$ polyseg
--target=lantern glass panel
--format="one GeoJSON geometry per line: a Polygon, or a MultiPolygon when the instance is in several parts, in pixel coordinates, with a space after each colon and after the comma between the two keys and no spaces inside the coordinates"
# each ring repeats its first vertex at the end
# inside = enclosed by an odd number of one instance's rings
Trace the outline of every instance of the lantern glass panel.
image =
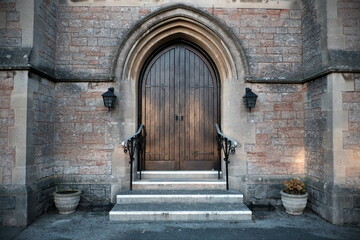
{"type": "Polygon", "coordinates": [[[115,103],[117,97],[116,96],[114,93],[114,89],[113,88],[109,88],[108,91],[103,94],[102,94],[104,105],[105,107],[109,108],[109,110],[114,107],[114,103],[115,103]]]}
{"type": "Polygon", "coordinates": [[[254,93],[252,92],[250,88],[246,88],[246,93],[244,97],[243,96],[244,102],[246,107],[250,109],[255,107],[257,98],[258,96],[254,93]]]}
{"type": "Polygon", "coordinates": [[[247,104],[248,108],[252,108],[255,107],[256,101],[256,97],[248,97],[247,100],[247,104]]]}

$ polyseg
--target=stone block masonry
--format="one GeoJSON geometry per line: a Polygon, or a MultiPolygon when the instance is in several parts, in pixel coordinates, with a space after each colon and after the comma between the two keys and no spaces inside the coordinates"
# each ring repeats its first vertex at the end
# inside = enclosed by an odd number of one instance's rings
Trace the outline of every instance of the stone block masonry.
{"type": "Polygon", "coordinates": [[[250,203],[280,205],[280,191],[283,187],[282,182],[292,176],[302,176],[305,172],[304,131],[304,106],[303,102],[304,96],[303,85],[289,85],[279,84],[275,85],[265,84],[257,84],[252,86],[253,91],[258,94],[258,100],[257,105],[248,116],[248,122],[255,125],[255,143],[244,143],[244,149],[247,161],[247,175],[240,180],[246,185],[246,201],[250,203]]]}
{"type": "Polygon", "coordinates": [[[327,164],[326,148],[323,143],[326,137],[327,133],[326,134],[329,119],[328,118],[328,114],[321,106],[322,99],[327,91],[327,81],[326,77],[305,84],[306,95],[305,93],[305,124],[304,128],[305,132],[304,143],[305,141],[305,160],[306,158],[305,166],[306,174],[309,178],[314,180],[308,183],[307,190],[309,193],[309,206],[321,215],[324,215],[324,206],[328,204],[326,191],[323,187],[324,181],[327,177],[327,170],[331,164],[327,164]]]}
{"type": "Polygon", "coordinates": [[[304,139],[303,141],[304,129],[303,92],[302,85],[271,85],[265,84],[263,85],[254,85],[253,90],[259,95],[257,106],[248,117],[248,122],[255,123],[255,136],[256,140],[255,144],[246,144],[245,147],[248,163],[248,167],[247,171],[249,175],[300,175],[304,174],[304,139]]]}
{"type": "Polygon", "coordinates": [[[350,74],[346,76],[352,81],[354,81],[355,87],[354,91],[342,92],[343,110],[348,111],[348,130],[344,131],[343,145],[344,149],[351,151],[352,155],[348,157],[346,164],[345,171],[345,184],[350,185],[360,185],[360,74],[350,74]]]}
{"type": "Polygon", "coordinates": [[[130,7],[59,7],[57,20],[58,30],[56,60],[56,70],[59,78],[65,78],[73,75],[81,78],[91,76],[101,78],[109,77],[111,64],[117,48],[125,34],[137,21],[152,10],[148,8],[130,7]]]}
{"type": "Polygon", "coordinates": [[[55,165],[54,173],[60,175],[74,175],[103,174],[107,175],[111,174],[111,158],[114,148],[113,144],[106,142],[106,126],[111,120],[111,116],[103,105],[101,94],[107,90],[108,84],[92,83],[60,83],[55,86],[56,109],[56,113],[54,117],[54,148],[53,152],[55,165]]]}
{"type": "MultiPolygon", "coordinates": [[[[56,70],[58,78],[66,78],[72,75],[80,78],[92,76],[96,78],[108,77],[110,73],[111,62],[117,48],[124,38],[127,31],[139,20],[156,9],[148,7],[87,7],[63,6],[58,9],[58,16],[57,20],[58,30],[56,60],[56,70]]],[[[204,10],[220,19],[225,24],[236,34],[244,48],[248,59],[252,76],[258,78],[284,78],[301,70],[302,60],[302,45],[301,10],[293,9],[274,10],[258,9],[220,9],[206,8],[204,10]]]]}
{"type": "Polygon", "coordinates": [[[37,13],[35,16],[35,20],[37,25],[36,30],[34,33],[34,42],[33,51],[37,52],[33,56],[30,63],[49,73],[55,76],[55,56],[56,48],[57,26],[57,10],[56,1],[39,0],[34,2],[36,6],[35,10],[37,13]]]}
{"type": "Polygon", "coordinates": [[[289,73],[295,74],[300,70],[302,63],[302,48],[301,10],[293,9],[283,9],[279,10],[267,9],[206,9],[209,13],[213,14],[226,24],[236,34],[245,50],[245,53],[249,62],[250,71],[252,76],[256,78],[284,78],[289,76],[289,73]]]}
{"type": "Polygon", "coordinates": [[[325,172],[326,158],[325,154],[326,150],[323,144],[324,138],[326,138],[327,125],[328,121],[328,113],[321,109],[321,99],[326,92],[327,86],[326,78],[321,78],[319,80],[307,83],[305,86],[306,91],[305,100],[305,107],[304,105],[305,113],[305,122],[304,126],[305,136],[304,140],[305,144],[305,148],[306,162],[305,167],[307,175],[317,179],[325,179],[325,172]]]}
{"type": "Polygon", "coordinates": [[[11,96],[14,86],[14,72],[10,71],[2,71],[0,74],[0,160],[0,184],[12,184],[12,172],[15,165],[15,146],[11,144],[12,135],[11,134],[14,127],[14,110],[11,106],[11,96]]]}
{"type": "Polygon", "coordinates": [[[338,1],[337,5],[338,9],[337,10],[337,14],[339,19],[342,23],[342,33],[345,39],[345,44],[344,48],[347,50],[352,50],[359,51],[360,47],[360,1],[347,1],[341,0],[343,1],[338,1]]]}
{"type": "Polygon", "coordinates": [[[305,130],[306,172],[309,197],[309,207],[327,219],[330,219],[333,223],[340,224],[348,223],[357,224],[360,222],[359,206],[357,204],[360,194],[358,187],[360,181],[359,164],[359,157],[357,154],[360,142],[358,138],[358,130],[357,123],[359,122],[358,109],[359,102],[358,91],[359,74],[333,74],[322,77],[314,81],[305,84],[305,130]]]}
{"type": "Polygon", "coordinates": [[[304,3],[302,21],[302,42],[303,66],[303,70],[310,73],[315,72],[321,68],[322,64],[321,44],[323,29],[322,23],[320,19],[318,10],[315,6],[315,1],[305,1],[304,3]]]}
{"type": "Polygon", "coordinates": [[[20,27],[20,12],[16,8],[16,1],[14,0],[12,1],[1,1],[0,4],[0,47],[4,47],[8,48],[19,47],[22,45],[22,31],[20,27]]]}

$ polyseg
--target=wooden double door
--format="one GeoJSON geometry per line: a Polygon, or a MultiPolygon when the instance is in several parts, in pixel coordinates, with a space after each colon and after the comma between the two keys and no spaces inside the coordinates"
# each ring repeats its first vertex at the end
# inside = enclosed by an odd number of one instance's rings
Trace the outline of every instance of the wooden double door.
{"type": "Polygon", "coordinates": [[[219,121],[219,93],[218,78],[213,66],[199,48],[183,43],[178,43],[169,46],[155,54],[146,65],[143,71],[141,89],[141,121],[145,126],[146,135],[145,146],[145,151],[142,168],[146,170],[218,170],[219,153],[217,145],[215,124],[219,121]]]}

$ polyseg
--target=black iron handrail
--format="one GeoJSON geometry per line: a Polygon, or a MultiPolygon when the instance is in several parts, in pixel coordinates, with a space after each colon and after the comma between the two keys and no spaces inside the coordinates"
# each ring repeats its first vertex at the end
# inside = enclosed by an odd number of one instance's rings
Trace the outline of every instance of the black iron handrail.
{"type": "MultiPolygon", "coordinates": [[[[228,168],[228,166],[229,163],[231,162],[227,159],[229,159],[229,155],[230,153],[234,154],[235,152],[235,148],[237,147],[238,143],[234,140],[227,136],[222,133],[218,124],[216,124],[217,138],[218,146],[219,150],[223,150],[224,156],[224,160],[226,164],[226,189],[229,190],[228,168]]],[[[220,172],[221,164],[219,160],[219,166],[218,175],[220,179],[220,172]]]]}
{"type": "MultiPolygon", "coordinates": [[[[142,133],[144,126],[145,125],[141,124],[138,129],[137,132],[123,141],[121,143],[125,153],[129,152],[130,160],[129,162],[130,166],[130,190],[132,190],[133,169],[133,163],[135,159],[134,155],[137,149],[140,154],[142,153],[143,143],[144,138],[142,134],[142,133]]],[[[141,163],[139,160],[140,178],[141,180],[141,163]]],[[[141,156],[138,158],[141,159],[141,156]]]]}

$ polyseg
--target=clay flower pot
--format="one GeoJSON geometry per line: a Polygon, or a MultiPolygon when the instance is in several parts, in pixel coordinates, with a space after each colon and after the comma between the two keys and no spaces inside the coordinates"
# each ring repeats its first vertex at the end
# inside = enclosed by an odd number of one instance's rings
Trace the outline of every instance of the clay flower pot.
{"type": "Polygon", "coordinates": [[[80,198],[82,192],[79,190],[74,189],[72,190],[62,190],[54,192],[54,199],[55,205],[58,210],[60,214],[69,214],[75,212],[76,208],[79,204],[80,198]]]}
{"type": "Polygon", "coordinates": [[[301,195],[291,194],[286,193],[283,191],[281,191],[280,194],[281,194],[281,198],[283,205],[285,208],[287,213],[294,215],[302,215],[305,208],[307,203],[308,193],[302,194],[301,195]]]}

